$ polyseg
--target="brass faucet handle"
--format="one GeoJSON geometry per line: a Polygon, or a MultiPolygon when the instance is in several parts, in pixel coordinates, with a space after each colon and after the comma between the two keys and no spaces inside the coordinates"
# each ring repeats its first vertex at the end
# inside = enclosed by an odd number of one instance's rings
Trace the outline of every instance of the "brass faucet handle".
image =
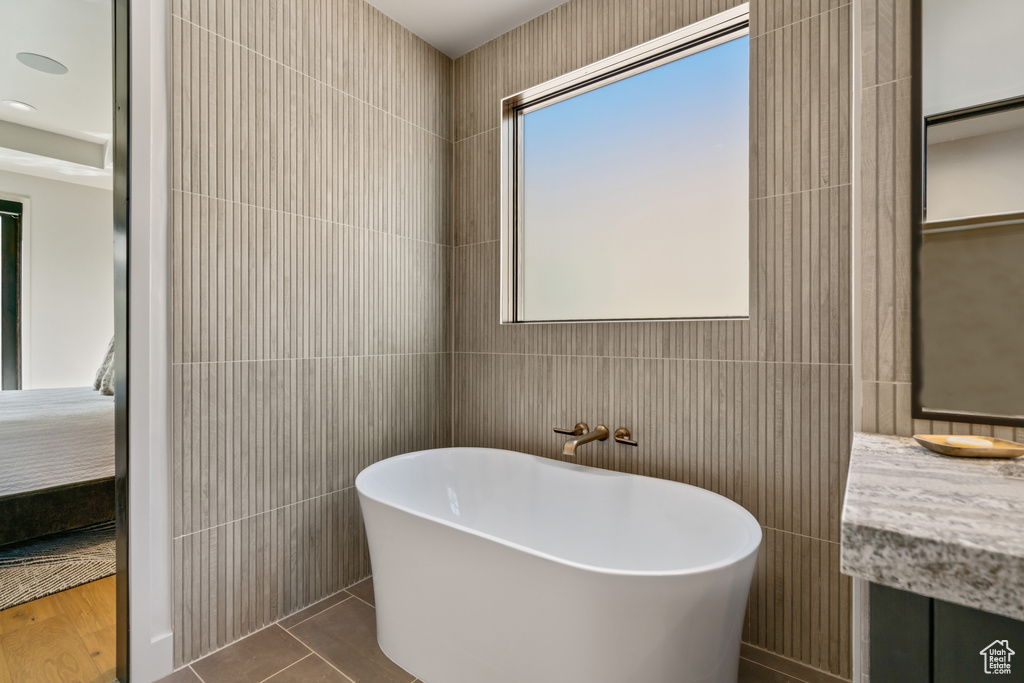
{"type": "Polygon", "coordinates": [[[552,430],[556,433],[574,436],[581,436],[589,432],[589,428],[586,423],[578,422],[573,429],[568,429],[556,427],[552,430]]]}
{"type": "Polygon", "coordinates": [[[638,446],[638,442],[632,439],[630,431],[627,428],[621,427],[614,432],[614,440],[618,443],[636,447],[638,446]]]}

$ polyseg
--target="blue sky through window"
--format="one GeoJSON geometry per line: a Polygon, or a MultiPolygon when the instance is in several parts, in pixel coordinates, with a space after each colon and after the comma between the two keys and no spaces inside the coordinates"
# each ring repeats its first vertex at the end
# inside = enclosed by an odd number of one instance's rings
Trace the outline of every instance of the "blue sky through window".
{"type": "Polygon", "coordinates": [[[524,116],[523,168],[524,216],[520,235],[524,255],[523,298],[527,320],[557,319],[742,316],[747,315],[749,130],[749,39],[744,36],[529,113],[524,116]],[[589,265],[570,264],[585,252],[589,265]]]}

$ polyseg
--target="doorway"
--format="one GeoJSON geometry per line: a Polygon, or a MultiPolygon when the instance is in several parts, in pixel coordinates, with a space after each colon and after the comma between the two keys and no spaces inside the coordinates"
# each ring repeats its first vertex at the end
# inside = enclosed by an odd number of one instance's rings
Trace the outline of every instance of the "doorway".
{"type": "Polygon", "coordinates": [[[61,680],[100,683],[127,679],[128,586],[127,565],[127,272],[127,150],[128,6],[119,0],[90,0],[86,2],[0,0],[0,41],[7,52],[0,63],[0,355],[3,382],[0,397],[0,533],[0,681],[42,680],[41,672],[59,672],[61,680]]]}

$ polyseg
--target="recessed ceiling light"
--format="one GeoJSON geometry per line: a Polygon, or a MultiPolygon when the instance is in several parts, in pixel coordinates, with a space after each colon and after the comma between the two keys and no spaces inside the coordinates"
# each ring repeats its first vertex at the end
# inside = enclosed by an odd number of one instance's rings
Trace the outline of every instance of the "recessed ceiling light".
{"type": "Polygon", "coordinates": [[[27,52],[19,52],[16,56],[19,61],[25,65],[36,70],[49,74],[60,75],[66,74],[68,71],[67,67],[53,59],[39,54],[27,52]]]}
{"type": "Polygon", "coordinates": [[[28,112],[36,111],[35,107],[29,104],[20,101],[14,100],[3,100],[2,103],[8,107],[16,110],[28,112]]]}

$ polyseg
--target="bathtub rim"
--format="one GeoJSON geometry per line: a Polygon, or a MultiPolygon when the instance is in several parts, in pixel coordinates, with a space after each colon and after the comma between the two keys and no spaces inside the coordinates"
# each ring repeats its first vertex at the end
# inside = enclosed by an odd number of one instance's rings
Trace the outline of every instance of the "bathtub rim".
{"type": "Polygon", "coordinates": [[[571,463],[506,449],[475,447],[443,447],[405,453],[389,457],[365,467],[356,477],[355,484],[358,494],[384,506],[398,510],[419,518],[457,530],[551,562],[588,572],[611,576],[634,577],[673,577],[692,576],[721,570],[741,563],[749,557],[758,553],[763,537],[761,526],[754,516],[740,504],[722,495],[704,488],[670,480],[571,463]],[[560,466],[569,469],[579,469],[596,471],[605,475],[610,474],[629,477],[640,477],[687,487],[720,498],[736,507],[745,526],[751,534],[750,539],[742,549],[717,561],[690,568],[674,570],[622,570],[586,564],[553,555],[476,529],[427,514],[404,505],[384,500],[367,492],[361,481],[371,470],[397,459],[407,459],[426,453],[451,451],[479,451],[511,454],[540,461],[546,466],[560,466]]]}

